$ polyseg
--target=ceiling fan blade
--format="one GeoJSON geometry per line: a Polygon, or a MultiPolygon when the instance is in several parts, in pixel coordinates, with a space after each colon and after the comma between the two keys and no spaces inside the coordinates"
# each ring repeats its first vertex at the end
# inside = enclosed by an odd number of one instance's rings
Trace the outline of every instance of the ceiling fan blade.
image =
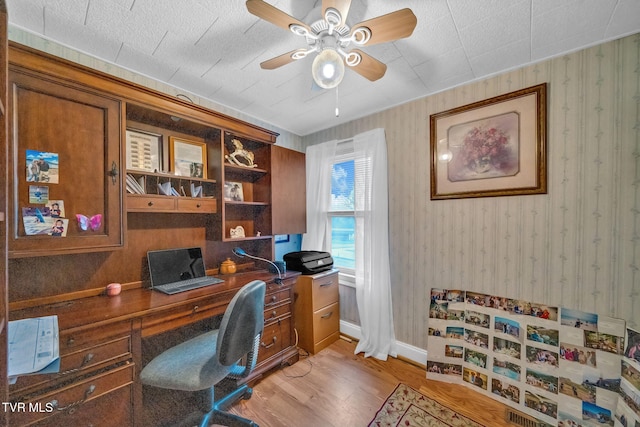
{"type": "Polygon", "coordinates": [[[322,0],[322,16],[324,17],[327,9],[332,8],[336,10],[341,14],[341,20],[340,25],[344,25],[346,23],[346,19],[351,5],[351,0],[322,0]]]}
{"type": "Polygon", "coordinates": [[[350,67],[359,74],[371,81],[375,81],[384,76],[387,68],[386,64],[385,64],[369,55],[358,49],[354,49],[350,52],[358,53],[361,57],[361,61],[357,66],[350,67]]]}
{"type": "Polygon", "coordinates": [[[307,49],[296,49],[263,62],[260,65],[262,69],[272,70],[290,63],[296,60],[293,56],[297,52],[303,52],[307,49]]]}
{"type": "Polygon", "coordinates": [[[353,26],[351,32],[352,36],[360,28],[364,27],[369,29],[371,33],[371,39],[363,44],[368,46],[381,43],[392,41],[410,36],[415,28],[417,23],[417,18],[410,9],[406,8],[362,22],[353,26]]]}
{"type": "Polygon", "coordinates": [[[295,24],[310,30],[310,28],[304,23],[296,19],[277,8],[261,0],[247,0],[246,5],[249,12],[254,15],[269,22],[286,30],[289,30],[291,25],[295,24]]]}

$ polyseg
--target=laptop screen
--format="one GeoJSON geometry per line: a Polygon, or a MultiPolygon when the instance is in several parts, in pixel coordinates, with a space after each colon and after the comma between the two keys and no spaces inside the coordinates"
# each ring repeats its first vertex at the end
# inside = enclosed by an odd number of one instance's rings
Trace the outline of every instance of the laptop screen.
{"type": "Polygon", "coordinates": [[[148,263],[151,282],[151,287],[197,277],[204,277],[206,274],[201,248],[197,247],[193,247],[151,251],[147,252],[148,263]]]}

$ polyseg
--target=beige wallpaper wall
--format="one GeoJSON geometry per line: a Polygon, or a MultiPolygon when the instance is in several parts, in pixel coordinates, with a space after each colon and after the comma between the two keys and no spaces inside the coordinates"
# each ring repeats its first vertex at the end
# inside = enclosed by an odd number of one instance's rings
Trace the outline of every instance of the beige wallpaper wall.
{"type": "Polygon", "coordinates": [[[429,295],[431,287],[458,288],[568,307],[626,319],[630,327],[640,327],[640,35],[635,35],[420,99],[304,138],[304,144],[313,144],[332,139],[343,139],[376,127],[385,127],[389,153],[390,233],[393,297],[396,336],[399,341],[426,349],[429,295]],[[541,195],[430,201],[429,115],[438,112],[537,84],[548,81],[548,194],[541,195]]]}

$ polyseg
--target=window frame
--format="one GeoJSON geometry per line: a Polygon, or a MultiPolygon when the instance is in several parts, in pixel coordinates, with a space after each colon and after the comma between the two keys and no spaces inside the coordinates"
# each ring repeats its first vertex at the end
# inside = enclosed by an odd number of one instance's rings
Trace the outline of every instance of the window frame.
{"type": "MultiPolygon", "coordinates": [[[[353,217],[356,221],[357,213],[354,200],[354,210],[345,210],[337,211],[327,210],[327,241],[330,249],[332,246],[332,226],[331,222],[333,217],[353,217]]],[[[349,268],[336,266],[339,270],[339,279],[341,284],[348,286],[355,287],[355,277],[356,273],[355,268],[349,268]]],[[[333,172],[333,167],[337,164],[349,161],[356,161],[359,157],[356,152],[350,151],[351,152],[336,155],[331,162],[331,169],[333,172]]],[[[356,181],[354,176],[354,188],[355,190],[356,181]]]]}

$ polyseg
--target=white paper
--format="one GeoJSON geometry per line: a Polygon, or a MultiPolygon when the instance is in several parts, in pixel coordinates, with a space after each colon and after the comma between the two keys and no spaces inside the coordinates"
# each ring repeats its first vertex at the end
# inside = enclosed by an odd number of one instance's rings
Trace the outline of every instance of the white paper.
{"type": "Polygon", "coordinates": [[[58,321],[57,315],[12,321],[8,322],[8,374],[10,378],[33,373],[58,372],[59,368],[59,344],[58,321]]]}

